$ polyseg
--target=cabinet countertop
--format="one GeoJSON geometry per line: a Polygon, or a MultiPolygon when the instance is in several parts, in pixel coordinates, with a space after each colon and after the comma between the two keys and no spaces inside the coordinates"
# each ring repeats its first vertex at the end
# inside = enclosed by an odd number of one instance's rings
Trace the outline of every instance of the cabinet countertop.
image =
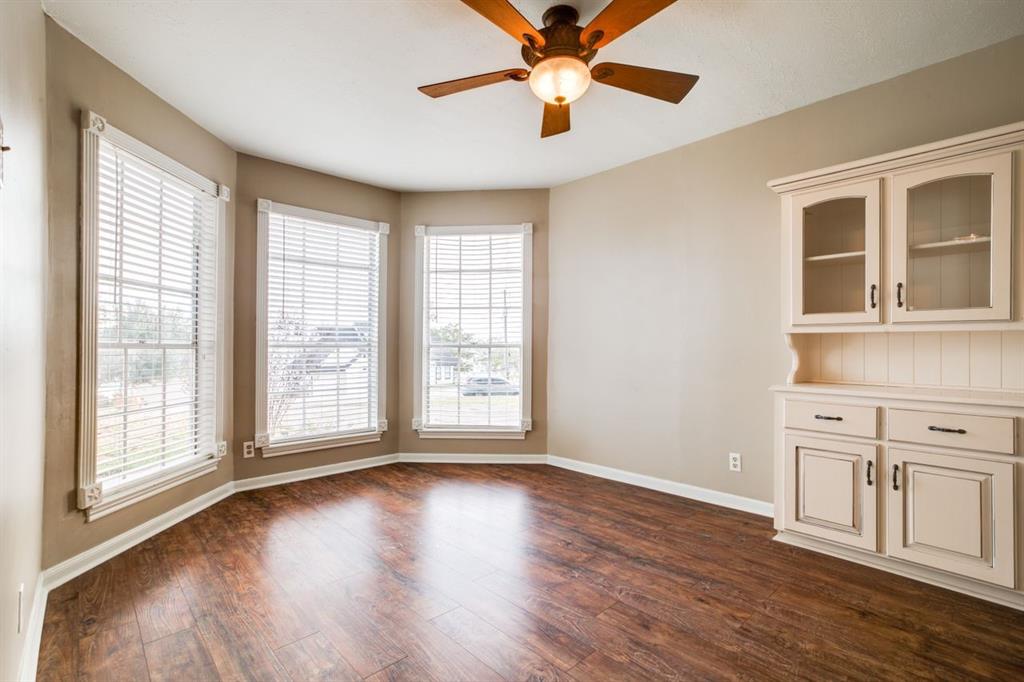
{"type": "Polygon", "coordinates": [[[774,392],[801,394],[836,395],[887,399],[920,400],[950,403],[1024,408],[1024,391],[977,390],[935,387],[917,387],[815,382],[774,385],[769,389],[774,392]]]}

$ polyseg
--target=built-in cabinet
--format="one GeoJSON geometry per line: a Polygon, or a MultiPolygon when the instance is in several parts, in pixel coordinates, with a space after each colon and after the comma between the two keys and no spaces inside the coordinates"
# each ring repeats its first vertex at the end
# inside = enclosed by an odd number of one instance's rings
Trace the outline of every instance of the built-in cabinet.
{"type": "Polygon", "coordinates": [[[775,387],[775,503],[778,540],[849,559],[1024,609],[1024,460],[1021,435],[1024,418],[1024,271],[1024,217],[1024,122],[769,182],[782,198],[784,333],[794,361],[786,384],[775,387]]]}
{"type": "Polygon", "coordinates": [[[810,325],[868,325],[941,322],[1006,321],[1013,319],[1012,299],[1014,283],[1011,274],[1014,203],[1014,165],[1021,152],[1002,150],[975,153],[965,158],[940,159],[896,171],[800,189],[784,196],[784,231],[789,253],[785,293],[790,303],[788,325],[793,328],[810,325]]]}
{"type": "Polygon", "coordinates": [[[1024,466],[1019,435],[1024,408],[1015,394],[994,391],[984,396],[965,391],[959,396],[945,396],[934,390],[860,386],[845,391],[840,385],[796,384],[775,387],[778,419],[776,474],[776,525],[784,542],[798,536],[815,549],[850,548],[873,558],[876,566],[895,561],[905,574],[973,592],[971,585],[1012,589],[1001,601],[1024,609],[1024,583],[1018,574],[1024,561],[1016,520],[1021,501],[1024,466]],[[948,403],[953,398],[972,401],[964,404],[948,403]]]}

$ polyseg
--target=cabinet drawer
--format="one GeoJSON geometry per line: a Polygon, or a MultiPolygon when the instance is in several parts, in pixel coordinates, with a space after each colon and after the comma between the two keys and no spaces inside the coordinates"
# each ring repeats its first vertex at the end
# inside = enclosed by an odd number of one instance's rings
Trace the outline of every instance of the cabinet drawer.
{"type": "Polygon", "coordinates": [[[785,424],[787,428],[811,430],[837,434],[876,438],[878,434],[878,408],[873,406],[838,404],[812,401],[786,400],[785,407],[785,424]]]}
{"type": "Polygon", "coordinates": [[[1010,417],[999,417],[898,409],[889,409],[889,440],[909,442],[1010,454],[1014,454],[1014,419],[1010,417]]]}

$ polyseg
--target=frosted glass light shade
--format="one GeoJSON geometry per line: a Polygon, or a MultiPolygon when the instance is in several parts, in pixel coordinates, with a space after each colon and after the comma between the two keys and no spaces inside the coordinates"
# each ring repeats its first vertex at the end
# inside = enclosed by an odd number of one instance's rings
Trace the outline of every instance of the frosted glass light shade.
{"type": "Polygon", "coordinates": [[[591,75],[588,66],[579,58],[568,56],[555,56],[542,60],[535,65],[529,76],[529,85],[534,94],[543,101],[553,104],[568,104],[580,98],[587,90],[591,82],[591,75]]]}

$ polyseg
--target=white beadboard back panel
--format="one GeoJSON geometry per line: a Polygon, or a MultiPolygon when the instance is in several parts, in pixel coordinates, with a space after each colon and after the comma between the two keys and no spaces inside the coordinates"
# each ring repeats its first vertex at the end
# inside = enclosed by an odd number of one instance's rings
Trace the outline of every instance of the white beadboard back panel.
{"type": "Polygon", "coordinates": [[[900,332],[801,334],[794,341],[800,355],[800,368],[797,379],[802,382],[810,381],[869,384],[946,387],[1003,390],[1024,390],[1024,331],[965,331],[961,332],[900,332]]]}

